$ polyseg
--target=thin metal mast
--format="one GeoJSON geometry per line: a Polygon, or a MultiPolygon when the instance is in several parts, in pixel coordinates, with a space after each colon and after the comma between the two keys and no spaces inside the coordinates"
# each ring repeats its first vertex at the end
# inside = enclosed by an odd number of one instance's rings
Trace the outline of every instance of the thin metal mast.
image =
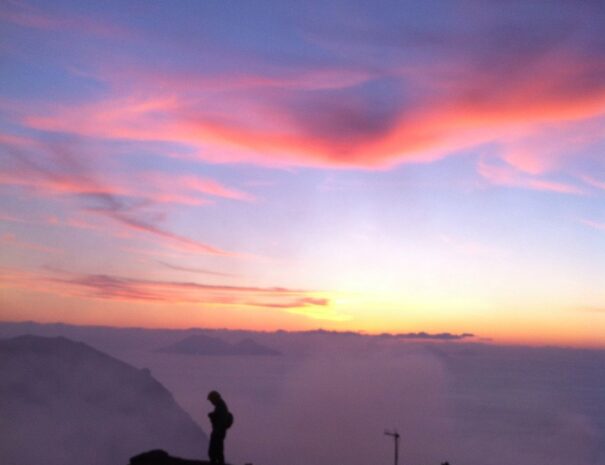
{"type": "Polygon", "coordinates": [[[399,447],[399,440],[400,436],[397,430],[395,429],[392,431],[386,430],[384,434],[388,436],[393,437],[394,441],[394,465],[398,465],[399,447]]]}

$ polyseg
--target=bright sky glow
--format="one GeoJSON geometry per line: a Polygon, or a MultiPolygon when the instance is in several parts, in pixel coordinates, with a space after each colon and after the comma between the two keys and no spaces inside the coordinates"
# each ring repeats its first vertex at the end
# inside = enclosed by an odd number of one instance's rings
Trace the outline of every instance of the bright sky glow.
{"type": "Polygon", "coordinates": [[[502,342],[605,346],[605,36],[604,2],[422,1],[406,2],[231,2],[207,1],[147,2],[5,1],[0,11],[0,233],[1,319],[163,327],[196,326],[292,330],[316,328],[378,332],[467,332],[502,342]]]}

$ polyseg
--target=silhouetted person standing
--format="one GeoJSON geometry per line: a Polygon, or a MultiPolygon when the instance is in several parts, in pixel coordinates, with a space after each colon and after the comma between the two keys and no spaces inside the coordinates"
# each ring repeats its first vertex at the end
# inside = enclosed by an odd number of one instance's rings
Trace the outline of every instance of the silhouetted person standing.
{"type": "Polygon", "coordinates": [[[210,438],[208,454],[211,463],[221,465],[225,464],[224,455],[224,442],[227,430],[233,424],[233,418],[220,394],[216,391],[211,391],[208,395],[207,399],[213,404],[214,410],[208,414],[212,427],[210,438]]]}

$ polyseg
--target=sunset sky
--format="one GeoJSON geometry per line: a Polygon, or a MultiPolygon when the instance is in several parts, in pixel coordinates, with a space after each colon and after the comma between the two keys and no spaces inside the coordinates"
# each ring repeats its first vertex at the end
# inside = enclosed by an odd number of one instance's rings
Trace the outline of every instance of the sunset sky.
{"type": "Polygon", "coordinates": [[[473,333],[480,341],[605,347],[605,33],[605,4],[601,1],[328,1],[44,2],[4,0],[0,9],[0,319],[148,327],[195,327],[382,332],[473,333]]]}

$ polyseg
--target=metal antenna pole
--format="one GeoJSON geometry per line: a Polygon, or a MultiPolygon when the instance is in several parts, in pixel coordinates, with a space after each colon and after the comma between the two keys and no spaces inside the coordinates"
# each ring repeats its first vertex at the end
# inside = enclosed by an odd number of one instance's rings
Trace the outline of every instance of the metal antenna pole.
{"type": "Polygon", "coordinates": [[[399,447],[399,440],[400,436],[396,429],[392,431],[390,431],[386,430],[384,434],[388,436],[393,437],[394,441],[394,465],[398,465],[399,447]]]}

